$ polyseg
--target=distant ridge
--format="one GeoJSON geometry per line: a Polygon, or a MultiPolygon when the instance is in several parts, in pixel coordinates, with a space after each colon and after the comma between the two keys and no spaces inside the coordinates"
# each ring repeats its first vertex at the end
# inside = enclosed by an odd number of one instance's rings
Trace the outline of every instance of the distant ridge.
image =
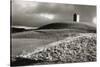
{"type": "Polygon", "coordinates": [[[12,26],[11,28],[11,32],[14,33],[22,32],[26,31],[30,31],[36,29],[38,27],[32,27],[20,26],[12,26]]]}
{"type": "Polygon", "coordinates": [[[86,24],[78,23],[53,23],[45,25],[44,25],[38,28],[38,30],[43,29],[72,29],[81,30],[85,30],[90,32],[94,32],[95,33],[96,32],[96,28],[92,26],[86,24]]]}

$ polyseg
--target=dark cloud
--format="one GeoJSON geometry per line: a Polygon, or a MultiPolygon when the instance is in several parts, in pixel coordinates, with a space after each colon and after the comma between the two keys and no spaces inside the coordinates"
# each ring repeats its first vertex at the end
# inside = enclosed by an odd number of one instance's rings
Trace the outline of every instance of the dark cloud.
{"type": "Polygon", "coordinates": [[[54,22],[58,22],[56,21],[61,22],[59,21],[64,22],[70,22],[74,21],[71,19],[73,19],[73,15],[75,12],[80,14],[80,22],[84,22],[89,23],[94,25],[93,22],[93,18],[96,17],[96,7],[94,6],[79,5],[65,4],[49,3],[43,3],[31,1],[16,0],[12,0],[12,15],[13,25],[17,25],[30,26],[39,26],[50,23],[54,22]],[[46,16],[48,15],[49,17],[46,16]],[[41,15],[42,13],[42,17],[41,15]],[[44,13],[44,17],[43,15],[44,13]]]}

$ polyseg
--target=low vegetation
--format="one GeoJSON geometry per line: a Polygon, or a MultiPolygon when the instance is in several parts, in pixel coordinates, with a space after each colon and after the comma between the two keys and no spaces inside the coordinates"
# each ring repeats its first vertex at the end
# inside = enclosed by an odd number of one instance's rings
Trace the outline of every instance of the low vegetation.
{"type": "Polygon", "coordinates": [[[27,62],[27,65],[33,64],[31,65],[38,64],[44,64],[59,63],[68,63],[79,62],[83,62],[96,61],[96,34],[94,33],[77,33],[79,34],[72,36],[64,38],[66,39],[56,41],[56,42],[51,43],[46,46],[38,48],[30,52],[25,52],[24,50],[24,53],[22,53],[19,55],[15,57],[14,61],[11,62],[12,67],[13,66],[17,66],[26,65],[27,62]],[[23,63],[20,63],[21,62],[23,63]]]}

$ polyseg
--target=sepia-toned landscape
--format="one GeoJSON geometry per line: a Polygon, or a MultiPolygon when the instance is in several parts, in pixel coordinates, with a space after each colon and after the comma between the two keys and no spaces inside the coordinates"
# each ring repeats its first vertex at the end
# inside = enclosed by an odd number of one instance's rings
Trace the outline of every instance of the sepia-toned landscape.
{"type": "Polygon", "coordinates": [[[24,0],[19,1],[15,0],[11,0],[12,8],[11,23],[11,56],[10,54],[11,60],[11,66],[21,66],[34,65],[53,64],[70,63],[91,62],[95,62],[97,59],[96,54],[97,48],[96,50],[97,43],[96,45],[97,40],[96,29],[96,23],[94,20],[95,17],[96,19],[96,7],[94,6],[79,5],[65,4],[49,3],[45,3],[29,1],[22,1],[24,0]],[[75,13],[73,12],[75,12],[79,12],[79,14],[72,15],[75,13]],[[34,5],[35,3],[35,7],[34,5]],[[77,7],[77,11],[76,9],[77,7]],[[90,11],[89,9],[90,7],[90,11]],[[51,14],[52,12],[52,16],[51,14]],[[74,15],[74,19],[73,17],[74,15]],[[69,17],[69,21],[68,19],[69,17]],[[39,5],[36,5],[37,4],[39,5]],[[56,16],[53,16],[54,15],[56,16]]]}

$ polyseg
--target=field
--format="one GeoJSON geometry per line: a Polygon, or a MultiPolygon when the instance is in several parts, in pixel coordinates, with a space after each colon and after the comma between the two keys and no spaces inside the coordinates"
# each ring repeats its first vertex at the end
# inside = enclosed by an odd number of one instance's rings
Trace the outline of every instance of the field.
{"type": "Polygon", "coordinates": [[[56,41],[61,40],[65,38],[70,36],[74,36],[78,34],[75,34],[76,30],[75,33],[72,29],[72,31],[68,29],[69,30],[63,29],[64,30],[60,29],[58,30],[38,30],[25,32],[17,33],[12,34],[12,55],[15,56],[19,54],[24,50],[27,50],[25,51],[29,50],[39,47],[44,46],[48,44],[56,41]]]}
{"type": "Polygon", "coordinates": [[[54,41],[52,40],[47,39],[49,40],[44,39],[46,40],[42,39],[28,39],[22,38],[24,39],[20,39],[16,38],[18,39],[12,39],[12,56],[15,56],[21,54],[22,51],[30,51],[38,47],[44,46],[49,43],[52,42],[54,41]]]}
{"type": "MultiPolygon", "coordinates": [[[[95,41],[96,39],[96,33],[88,33],[85,31],[70,29],[72,30],[66,29],[51,30],[53,29],[49,30],[39,30],[29,31],[18,33],[16,33],[12,34],[12,46],[11,44],[12,48],[12,53],[11,58],[12,56],[11,62],[12,60],[12,65],[16,65],[17,64],[18,66],[22,65],[26,65],[24,64],[28,63],[27,65],[31,64],[29,63],[36,64],[48,64],[55,63],[55,61],[55,59],[53,63],[53,59],[51,63],[50,59],[46,61],[48,61],[49,62],[41,63],[40,63],[35,60],[34,62],[34,58],[33,58],[35,54],[34,53],[35,50],[39,55],[38,51],[39,53],[39,51],[41,52],[40,50],[46,49],[51,46],[53,45],[57,45],[58,44],[63,43],[63,39],[65,41],[69,41],[73,40],[73,37],[75,37],[74,39],[80,36],[84,36],[88,37],[92,35],[93,36],[95,36],[95,41]],[[21,64],[17,63],[23,61],[23,60],[27,62],[21,64]],[[17,60],[19,57],[20,59],[20,61],[17,61],[17,60]],[[27,56],[28,54],[32,57],[27,56]],[[66,40],[64,39],[69,38],[66,40]],[[30,60],[29,61],[29,62],[26,61],[30,60]],[[33,55],[32,53],[33,51],[33,55]],[[17,58],[16,60],[15,58],[16,58],[17,58]],[[27,57],[29,58],[26,58],[27,57]]],[[[37,58],[35,57],[37,60],[41,61],[44,59],[40,60],[38,56],[37,58]]],[[[62,61],[60,60],[56,60],[57,61],[62,61]]],[[[85,62],[83,61],[79,61],[80,62],[85,62]]],[[[64,63],[65,62],[64,59],[63,61],[64,63]]],[[[62,63],[62,62],[58,62],[58,63],[62,63]]],[[[95,58],[93,61],[96,60],[95,58]]],[[[77,61],[75,61],[75,62],[79,62],[77,61]]],[[[95,47],[94,49],[96,49],[95,47]]],[[[70,62],[68,62],[66,61],[68,63],[70,62]]]]}

